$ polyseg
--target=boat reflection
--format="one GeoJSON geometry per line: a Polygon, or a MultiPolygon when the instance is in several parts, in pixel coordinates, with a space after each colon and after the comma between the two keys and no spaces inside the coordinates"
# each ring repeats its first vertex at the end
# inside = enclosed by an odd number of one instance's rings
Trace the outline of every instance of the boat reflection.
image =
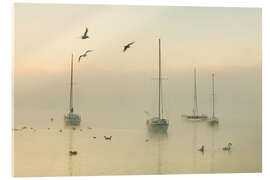
{"type": "Polygon", "coordinates": [[[149,129],[148,128],[147,134],[150,139],[159,141],[160,140],[167,140],[168,138],[168,134],[166,129],[161,128],[157,129],[159,128],[154,129],[153,128],[149,129]]]}

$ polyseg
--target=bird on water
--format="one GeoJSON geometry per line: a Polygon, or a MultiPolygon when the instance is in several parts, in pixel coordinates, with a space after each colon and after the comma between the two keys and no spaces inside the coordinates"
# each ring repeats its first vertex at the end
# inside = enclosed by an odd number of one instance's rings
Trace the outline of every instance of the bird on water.
{"type": "Polygon", "coordinates": [[[204,152],[205,150],[204,146],[203,144],[199,150],[200,152],[204,152]]]}
{"type": "Polygon", "coordinates": [[[228,143],[228,146],[226,146],[222,148],[224,152],[225,151],[230,151],[231,149],[232,143],[228,143]]]}
{"type": "Polygon", "coordinates": [[[107,140],[111,140],[112,138],[112,136],[107,137],[109,136],[104,136],[104,139],[107,140]]]}

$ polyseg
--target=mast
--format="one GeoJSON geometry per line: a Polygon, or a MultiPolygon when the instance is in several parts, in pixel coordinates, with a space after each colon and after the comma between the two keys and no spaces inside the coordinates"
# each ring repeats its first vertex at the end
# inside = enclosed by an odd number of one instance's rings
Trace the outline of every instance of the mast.
{"type": "Polygon", "coordinates": [[[72,53],[71,64],[71,75],[70,90],[70,113],[74,112],[73,111],[73,55],[72,53]]]}
{"type": "Polygon", "coordinates": [[[194,68],[194,104],[193,115],[196,116],[198,115],[198,111],[197,100],[197,94],[196,79],[196,68],[194,68]]]}
{"type": "Polygon", "coordinates": [[[158,111],[158,116],[160,120],[161,114],[161,110],[160,112],[161,104],[161,42],[159,38],[159,96],[158,111]]]}
{"type": "Polygon", "coordinates": [[[214,102],[214,73],[212,73],[212,97],[213,103],[212,101],[213,108],[212,106],[213,110],[213,113],[212,117],[216,116],[215,115],[214,102]]]}

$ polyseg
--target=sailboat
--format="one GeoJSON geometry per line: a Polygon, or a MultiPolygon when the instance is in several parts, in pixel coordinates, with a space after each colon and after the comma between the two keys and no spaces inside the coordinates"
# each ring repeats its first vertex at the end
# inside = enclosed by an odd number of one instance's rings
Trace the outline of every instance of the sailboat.
{"type": "Polygon", "coordinates": [[[212,116],[209,120],[209,123],[213,123],[214,124],[219,122],[218,118],[215,116],[215,100],[214,102],[215,98],[214,94],[215,96],[214,85],[214,73],[212,73],[212,116]]]}
{"type": "Polygon", "coordinates": [[[204,114],[200,115],[198,113],[197,95],[197,91],[196,76],[197,72],[196,74],[196,68],[194,68],[194,101],[193,114],[191,115],[183,115],[181,116],[187,119],[196,120],[204,120],[208,119],[208,116],[204,114]]]}
{"type": "Polygon", "coordinates": [[[71,64],[71,75],[70,92],[70,100],[69,109],[69,113],[68,113],[64,116],[64,120],[66,125],[80,125],[81,118],[80,115],[74,113],[73,102],[73,55],[72,53],[71,64]]]}
{"type": "Polygon", "coordinates": [[[163,115],[163,104],[162,99],[163,101],[162,94],[162,81],[161,64],[161,42],[159,38],[159,76],[158,80],[159,84],[158,87],[158,116],[152,118],[148,120],[147,121],[146,125],[147,123],[148,130],[152,131],[156,131],[167,132],[167,131],[169,124],[169,120],[164,118],[163,115]]]}

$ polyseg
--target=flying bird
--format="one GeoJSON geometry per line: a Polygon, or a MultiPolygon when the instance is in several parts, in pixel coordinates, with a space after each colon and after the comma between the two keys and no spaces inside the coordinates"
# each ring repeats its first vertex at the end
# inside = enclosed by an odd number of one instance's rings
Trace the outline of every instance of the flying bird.
{"type": "Polygon", "coordinates": [[[84,33],[81,37],[82,39],[86,39],[90,37],[87,35],[88,31],[88,30],[87,26],[86,29],[84,33]]]}
{"type": "Polygon", "coordinates": [[[135,41],[132,42],[124,46],[123,52],[124,52],[129,48],[130,48],[131,45],[135,43],[135,41]]]}
{"type": "Polygon", "coordinates": [[[78,62],[80,62],[80,61],[82,57],[86,57],[87,55],[87,53],[94,51],[92,50],[87,50],[85,53],[79,56],[78,62]]]}

